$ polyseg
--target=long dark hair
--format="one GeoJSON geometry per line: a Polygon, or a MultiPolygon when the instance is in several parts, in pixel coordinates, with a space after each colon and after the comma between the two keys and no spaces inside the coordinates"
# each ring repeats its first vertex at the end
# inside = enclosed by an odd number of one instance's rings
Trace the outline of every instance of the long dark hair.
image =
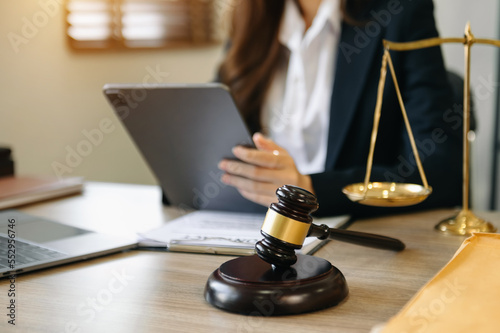
{"type": "MultiPolygon", "coordinates": [[[[225,59],[221,65],[219,73],[221,81],[229,86],[237,104],[252,132],[260,130],[260,110],[276,68],[285,55],[285,51],[278,40],[279,28],[285,5],[285,0],[239,0],[234,8],[230,38],[231,44],[225,59]]],[[[359,14],[371,0],[341,0],[340,8],[343,19],[346,23],[354,25],[363,24],[358,18],[359,14]]]]}

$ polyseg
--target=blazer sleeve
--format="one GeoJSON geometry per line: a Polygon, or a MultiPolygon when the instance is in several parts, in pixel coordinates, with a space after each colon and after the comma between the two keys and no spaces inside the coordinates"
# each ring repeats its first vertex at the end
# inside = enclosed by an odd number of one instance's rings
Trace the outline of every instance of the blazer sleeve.
{"type": "MultiPolygon", "coordinates": [[[[355,123],[350,130],[352,140],[346,140],[339,156],[339,162],[325,172],[311,175],[314,189],[320,204],[317,216],[347,214],[358,216],[393,213],[419,209],[460,205],[462,185],[462,119],[453,107],[452,94],[440,48],[433,47],[419,50],[400,52],[391,51],[391,55],[409,119],[429,184],[433,189],[433,193],[423,202],[415,206],[396,208],[373,207],[351,202],[342,192],[342,188],[349,184],[363,182],[366,170],[366,163],[349,162],[350,147],[357,147],[355,140],[366,140],[368,145],[370,133],[356,133],[355,123]]],[[[382,111],[382,118],[387,126],[383,129],[391,128],[395,135],[382,146],[377,142],[375,153],[393,149],[398,150],[385,159],[375,159],[370,180],[375,181],[422,183],[413,156],[407,133],[401,121],[401,112],[397,102],[385,102],[389,95],[384,94],[385,107],[382,111]],[[387,145],[388,141],[393,141],[395,145],[387,145]]],[[[382,38],[393,41],[412,41],[438,36],[433,15],[433,4],[431,0],[406,1],[401,0],[402,11],[390,18],[390,22],[381,31],[382,38]]],[[[360,103],[356,111],[356,121],[373,123],[373,117],[377,77],[368,83],[362,98],[368,102],[360,103]]],[[[368,17],[372,19],[393,1],[379,1],[379,7],[369,11],[368,17]]],[[[368,155],[365,149],[361,152],[365,162],[368,155]]],[[[380,62],[374,60],[372,65],[380,68],[380,62]]],[[[395,88],[390,84],[386,84],[385,90],[395,88]]],[[[389,69],[386,76],[391,82],[389,69]]]]}

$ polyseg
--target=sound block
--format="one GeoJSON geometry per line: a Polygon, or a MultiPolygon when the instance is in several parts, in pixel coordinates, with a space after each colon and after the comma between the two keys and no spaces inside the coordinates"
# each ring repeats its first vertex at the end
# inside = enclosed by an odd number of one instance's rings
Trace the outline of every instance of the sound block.
{"type": "Polygon", "coordinates": [[[275,268],[255,255],[231,260],[223,264],[209,276],[204,293],[207,301],[214,306],[227,311],[248,315],[267,316],[288,315],[309,312],[333,306],[342,301],[348,294],[348,288],[343,274],[329,262],[321,258],[305,255],[297,255],[298,259],[294,265],[288,268],[275,268]]]}

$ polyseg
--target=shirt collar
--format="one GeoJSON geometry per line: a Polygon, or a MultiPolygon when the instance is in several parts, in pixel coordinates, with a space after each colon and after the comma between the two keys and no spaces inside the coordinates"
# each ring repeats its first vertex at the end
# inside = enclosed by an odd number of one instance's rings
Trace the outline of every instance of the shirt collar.
{"type": "Polygon", "coordinates": [[[325,26],[325,25],[330,24],[336,32],[340,31],[340,19],[339,0],[323,0],[311,25],[304,35],[305,23],[294,0],[286,0],[282,21],[280,26],[279,39],[280,43],[292,50],[298,50],[303,39],[310,40],[317,36],[325,26]]]}

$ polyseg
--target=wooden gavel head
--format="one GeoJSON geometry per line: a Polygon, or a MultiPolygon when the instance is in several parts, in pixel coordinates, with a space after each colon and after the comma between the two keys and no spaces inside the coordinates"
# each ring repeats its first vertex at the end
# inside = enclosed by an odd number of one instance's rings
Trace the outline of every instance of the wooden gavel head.
{"type": "Polygon", "coordinates": [[[278,198],[278,203],[272,203],[269,208],[265,218],[261,229],[261,233],[265,238],[255,244],[256,254],[263,260],[279,268],[292,266],[297,260],[295,250],[301,248],[304,241],[307,236],[313,220],[310,214],[317,210],[319,206],[317,199],[312,193],[299,187],[290,185],[285,185],[277,189],[276,193],[278,198]]]}

